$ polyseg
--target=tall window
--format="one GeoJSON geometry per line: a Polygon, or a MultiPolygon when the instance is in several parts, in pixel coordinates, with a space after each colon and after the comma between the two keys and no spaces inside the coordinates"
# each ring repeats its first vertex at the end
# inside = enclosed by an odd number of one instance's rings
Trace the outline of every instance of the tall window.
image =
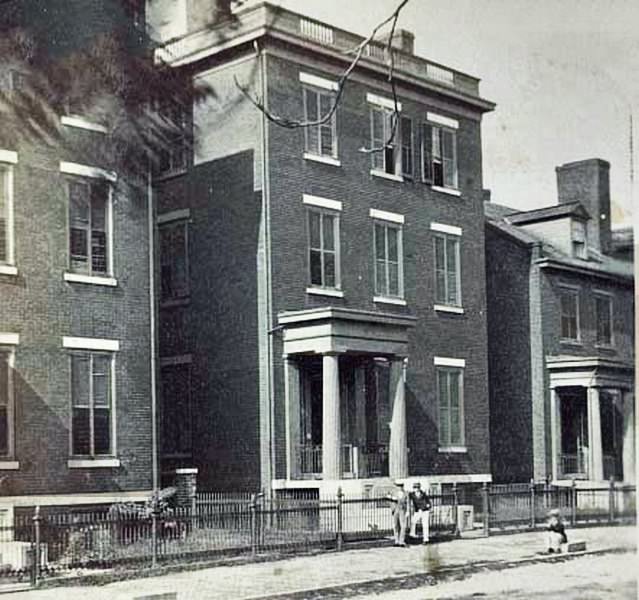
{"type": "Polygon", "coordinates": [[[339,243],[339,216],[332,212],[315,209],[308,209],[309,257],[310,285],[317,287],[339,289],[341,285],[340,278],[339,243]]]}
{"type": "Polygon", "coordinates": [[[68,184],[69,210],[69,231],[70,271],[91,275],[103,275],[109,273],[109,233],[110,187],[106,182],[95,180],[69,179],[68,184]]]}
{"type": "Polygon", "coordinates": [[[166,99],[156,103],[156,110],[164,123],[166,140],[159,152],[158,166],[157,170],[159,175],[165,175],[185,170],[188,165],[188,113],[186,103],[172,99],[166,99]]]}
{"type": "Polygon", "coordinates": [[[438,410],[439,432],[439,443],[441,447],[464,446],[463,405],[463,370],[459,368],[437,367],[438,410]]]}
{"type": "Polygon", "coordinates": [[[579,306],[578,291],[573,289],[563,288],[560,291],[561,331],[561,337],[566,340],[578,341],[580,337],[579,326],[579,315],[578,317],[579,306]]]}
{"type": "MultiPolygon", "coordinates": [[[[304,128],[305,134],[305,151],[310,154],[337,158],[337,145],[336,112],[333,112],[331,118],[324,123],[304,128]]],[[[308,87],[303,87],[304,109],[304,117],[306,121],[313,122],[319,121],[329,113],[335,100],[335,94],[331,91],[308,87]]]]}
{"type": "Polygon", "coordinates": [[[12,409],[13,394],[11,376],[10,370],[11,368],[10,360],[11,356],[11,351],[5,348],[0,347],[0,457],[7,457],[12,453],[11,442],[12,434],[11,430],[12,426],[12,409]]]}
{"type": "Polygon", "coordinates": [[[580,258],[587,258],[586,229],[586,224],[582,221],[573,219],[571,224],[572,236],[572,242],[573,256],[580,258]]]}
{"type": "Polygon", "coordinates": [[[610,346],[612,343],[612,313],[613,309],[612,304],[612,297],[602,294],[595,294],[596,322],[596,343],[600,345],[610,346]]]}
{"type": "Polygon", "coordinates": [[[72,454],[79,456],[103,456],[113,453],[112,376],[113,355],[109,353],[89,352],[71,354],[72,432],[71,436],[72,454]]]}
{"type": "Polygon", "coordinates": [[[401,149],[401,160],[402,174],[404,178],[412,179],[414,174],[413,147],[413,133],[412,120],[407,117],[402,117],[400,121],[401,149]]]}
{"type": "Polygon", "coordinates": [[[458,186],[457,153],[456,130],[424,123],[422,127],[422,172],[423,180],[436,186],[456,189],[458,186]]]}
{"type": "Polygon", "coordinates": [[[375,271],[375,292],[377,296],[393,297],[402,298],[404,294],[403,285],[403,267],[402,234],[401,226],[394,224],[376,221],[374,225],[375,271]]]}
{"type": "Polygon", "coordinates": [[[190,455],[192,451],[192,427],[190,364],[179,364],[162,367],[161,375],[162,389],[162,446],[164,455],[190,455]]]}
{"type": "Polygon", "coordinates": [[[371,106],[371,142],[372,148],[377,149],[383,148],[383,150],[377,150],[371,153],[372,161],[372,169],[391,174],[401,174],[401,161],[400,154],[397,149],[396,139],[399,139],[398,133],[399,123],[394,127],[394,122],[396,118],[396,114],[393,110],[376,106],[371,106]]]}
{"type": "Polygon", "coordinates": [[[166,301],[189,297],[189,281],[188,244],[188,225],[186,221],[175,222],[162,224],[159,228],[160,262],[161,274],[161,300],[166,301]]]}
{"type": "Polygon", "coordinates": [[[10,197],[9,180],[10,166],[0,163],[0,264],[6,264],[11,262],[10,235],[10,197]]]}
{"type": "Polygon", "coordinates": [[[436,303],[451,306],[461,306],[460,249],[460,244],[458,236],[437,233],[434,237],[435,277],[436,303]]]}

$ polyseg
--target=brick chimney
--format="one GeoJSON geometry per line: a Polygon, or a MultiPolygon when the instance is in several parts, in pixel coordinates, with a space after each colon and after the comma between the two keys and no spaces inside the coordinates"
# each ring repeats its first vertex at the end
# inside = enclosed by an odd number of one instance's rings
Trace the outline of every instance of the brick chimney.
{"type": "Polygon", "coordinates": [[[610,164],[604,160],[595,158],[576,162],[566,163],[556,168],[558,196],[558,203],[581,202],[591,216],[587,226],[588,245],[604,254],[611,251],[611,232],[610,193],[609,176],[610,164]]]}
{"type": "MultiPolygon", "coordinates": [[[[391,45],[394,48],[406,54],[414,55],[414,41],[415,37],[413,33],[404,29],[396,29],[394,33],[391,45]]],[[[388,38],[388,34],[381,39],[386,45],[388,38]]]]}

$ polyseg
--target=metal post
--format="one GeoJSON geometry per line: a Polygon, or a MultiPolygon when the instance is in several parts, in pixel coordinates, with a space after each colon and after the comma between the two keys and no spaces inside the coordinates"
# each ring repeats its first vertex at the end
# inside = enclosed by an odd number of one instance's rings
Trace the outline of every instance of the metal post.
{"type": "Polygon", "coordinates": [[[337,492],[337,530],[336,534],[337,550],[341,551],[343,547],[343,496],[344,498],[343,491],[340,485],[337,492]]]}
{"type": "Polygon", "coordinates": [[[31,584],[37,587],[40,577],[40,567],[41,545],[41,526],[42,518],[40,512],[40,506],[36,506],[34,515],[32,519],[34,528],[34,543],[32,547],[31,584]]]}
{"type": "Polygon", "coordinates": [[[461,537],[461,531],[459,521],[459,510],[458,491],[456,482],[453,482],[452,486],[453,492],[453,509],[454,529],[454,533],[455,537],[461,537]]]}
{"type": "Polygon", "coordinates": [[[577,519],[577,493],[576,480],[573,478],[571,482],[571,491],[570,495],[571,501],[571,525],[575,526],[577,519]]]}
{"type": "Polygon", "coordinates": [[[489,536],[489,509],[490,511],[489,502],[489,493],[488,486],[487,482],[483,482],[482,487],[482,499],[484,522],[484,536],[487,537],[489,536]]]}
{"type": "Polygon", "coordinates": [[[151,502],[152,538],[152,566],[153,568],[157,567],[158,557],[158,532],[159,502],[158,494],[154,492],[151,502]]]}
{"type": "Polygon", "coordinates": [[[535,505],[536,500],[535,499],[535,484],[534,479],[531,479],[529,484],[530,496],[530,528],[534,528],[536,524],[535,505]]]}
{"type": "Polygon", "coordinates": [[[614,477],[611,476],[609,483],[609,523],[613,523],[615,519],[615,484],[614,477]]]}

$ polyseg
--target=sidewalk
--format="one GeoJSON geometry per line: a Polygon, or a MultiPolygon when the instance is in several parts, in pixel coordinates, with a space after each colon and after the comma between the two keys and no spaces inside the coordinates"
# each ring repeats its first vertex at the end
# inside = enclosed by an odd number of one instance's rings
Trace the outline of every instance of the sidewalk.
{"type": "MultiPolygon", "coordinates": [[[[156,577],[136,579],[97,587],[58,587],[3,595],[1,600],[54,600],[62,598],[66,600],[131,600],[148,596],[176,593],[177,600],[253,600],[270,596],[296,594],[304,598],[303,592],[331,587],[349,586],[392,578],[431,575],[435,576],[442,571],[479,569],[487,563],[516,563],[535,558],[535,554],[543,549],[544,533],[534,532],[480,538],[464,539],[407,548],[386,547],[338,552],[288,558],[283,560],[234,566],[223,566],[196,571],[187,571],[156,577]]],[[[589,551],[636,550],[636,533],[635,526],[619,526],[569,530],[570,541],[585,540],[589,551]]]]}

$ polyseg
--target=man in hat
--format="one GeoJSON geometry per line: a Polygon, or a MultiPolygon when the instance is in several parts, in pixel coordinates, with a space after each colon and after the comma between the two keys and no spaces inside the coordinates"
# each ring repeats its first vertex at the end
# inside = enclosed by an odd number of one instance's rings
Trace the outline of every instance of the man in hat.
{"type": "Polygon", "coordinates": [[[408,497],[404,489],[404,483],[398,480],[394,482],[397,487],[396,493],[388,495],[388,499],[393,503],[392,508],[392,516],[394,535],[394,546],[406,546],[406,534],[408,519],[408,497]]]}
{"type": "Polygon", "coordinates": [[[429,512],[431,508],[431,501],[427,494],[422,490],[419,482],[413,483],[413,490],[409,495],[412,512],[411,525],[411,537],[417,537],[416,532],[417,523],[421,523],[422,529],[422,534],[423,543],[426,544],[429,542],[429,512]]]}

